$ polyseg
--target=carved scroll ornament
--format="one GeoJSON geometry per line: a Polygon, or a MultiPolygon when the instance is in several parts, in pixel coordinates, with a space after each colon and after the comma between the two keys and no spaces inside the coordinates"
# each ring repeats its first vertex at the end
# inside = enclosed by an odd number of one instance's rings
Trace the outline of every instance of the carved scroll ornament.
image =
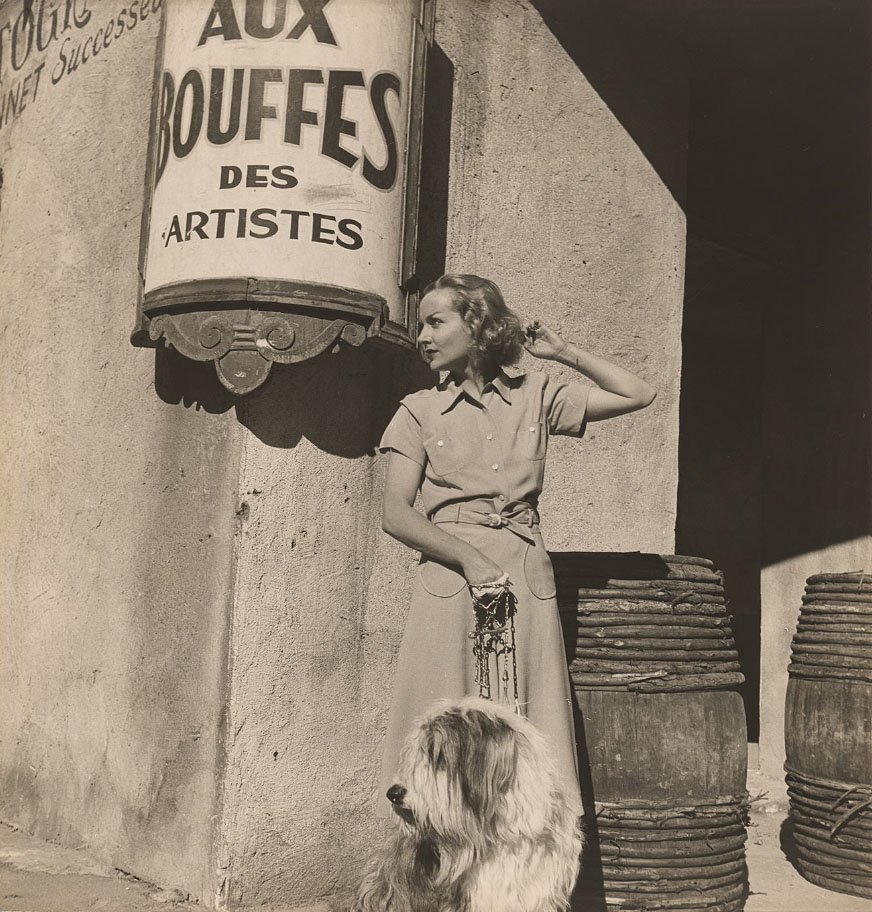
{"type": "Polygon", "coordinates": [[[179,283],[158,289],[146,295],[143,304],[144,328],[153,344],[160,340],[194,361],[214,361],[219,381],[232,392],[241,395],[251,392],[266,380],[274,363],[290,364],[311,358],[329,349],[337,351],[341,342],[358,347],[368,338],[379,335],[386,326],[388,318],[386,301],[379,296],[333,286],[250,279],[218,279],[211,282],[179,283]],[[203,301],[203,310],[190,310],[199,298],[203,301]]]}

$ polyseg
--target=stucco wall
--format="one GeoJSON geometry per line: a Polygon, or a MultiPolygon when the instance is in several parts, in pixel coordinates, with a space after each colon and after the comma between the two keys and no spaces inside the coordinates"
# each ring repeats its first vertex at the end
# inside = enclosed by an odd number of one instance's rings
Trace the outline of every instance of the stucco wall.
{"type": "MultiPolygon", "coordinates": [[[[380,829],[374,814],[376,772],[415,556],[380,532],[378,518],[383,466],[373,449],[400,396],[431,381],[413,362],[365,351],[330,355],[274,373],[268,385],[251,395],[238,410],[246,431],[239,488],[247,507],[239,540],[231,648],[232,676],[221,840],[222,901],[232,908],[263,902],[290,909],[323,902],[342,906],[380,829]]],[[[554,440],[542,510],[550,548],[672,551],[674,540],[678,393],[684,225],[681,208],[639,146],[585,77],[582,65],[563,47],[575,38],[560,22],[548,24],[537,9],[513,0],[482,3],[463,0],[439,5],[436,38],[440,72],[453,77],[452,98],[430,99],[431,109],[451,110],[444,244],[446,270],[479,272],[498,281],[511,305],[646,376],[661,391],[654,406],[642,414],[591,427],[585,441],[554,440]]],[[[618,94],[647,111],[644,141],[657,141],[680,176],[685,146],[681,78],[663,69],[661,49],[629,34],[619,56],[618,94]]],[[[438,251],[424,249],[425,262],[437,260],[438,251]]],[[[426,194],[438,176],[424,175],[426,194]]],[[[428,196],[424,211],[439,209],[428,196]]],[[[529,358],[521,367],[543,369],[529,358]]]]}
{"type": "Polygon", "coordinates": [[[381,467],[372,450],[389,416],[385,408],[415,385],[416,366],[403,367],[369,351],[346,351],[276,372],[269,384],[239,407],[239,418],[247,430],[239,491],[246,505],[238,547],[232,641],[232,674],[222,826],[221,897],[232,909],[265,901],[292,906],[333,894],[349,884],[369,840],[374,837],[370,801],[384,702],[414,555],[381,534],[379,527],[381,467]]]}
{"type": "MultiPolygon", "coordinates": [[[[31,78],[26,106],[0,126],[0,278],[3,326],[0,389],[3,518],[0,557],[0,819],[66,845],[85,846],[121,869],[201,895],[211,890],[210,853],[215,798],[217,739],[223,702],[225,637],[234,525],[237,426],[231,414],[214,414],[162,399],[155,391],[155,354],[129,345],[137,291],[137,256],[158,12],[132,25],[130,3],[90,0],[72,5],[81,27],[71,24],[42,51],[19,44],[15,71],[6,32],[2,87],[5,94],[43,63],[38,84],[31,78]],[[93,36],[111,20],[123,30],[93,57],[93,36]],[[88,39],[87,61],[70,74],[60,62],[88,39]]],[[[15,21],[23,4],[7,3],[1,21],[15,21]]],[[[41,44],[51,35],[51,20],[46,12],[41,44]]]]}

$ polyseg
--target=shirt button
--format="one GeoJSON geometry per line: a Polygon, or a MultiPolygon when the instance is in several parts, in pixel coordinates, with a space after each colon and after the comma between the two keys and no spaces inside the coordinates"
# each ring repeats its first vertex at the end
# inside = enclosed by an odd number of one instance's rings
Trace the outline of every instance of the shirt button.
{"type": "Polygon", "coordinates": [[[505,495],[500,494],[497,499],[502,502],[503,501],[507,500],[506,499],[505,495]]]}
{"type": "Polygon", "coordinates": [[[497,464],[493,464],[492,467],[493,470],[496,471],[499,469],[499,465],[497,464]]]}
{"type": "Polygon", "coordinates": [[[535,432],[536,429],[535,426],[530,426],[529,431],[531,432],[535,432]]]}
{"type": "Polygon", "coordinates": [[[493,435],[491,434],[487,434],[486,437],[486,439],[490,441],[491,440],[493,439],[493,435]]]}
{"type": "Polygon", "coordinates": [[[441,447],[444,445],[444,441],[440,439],[440,440],[437,441],[437,446],[441,447]]]}

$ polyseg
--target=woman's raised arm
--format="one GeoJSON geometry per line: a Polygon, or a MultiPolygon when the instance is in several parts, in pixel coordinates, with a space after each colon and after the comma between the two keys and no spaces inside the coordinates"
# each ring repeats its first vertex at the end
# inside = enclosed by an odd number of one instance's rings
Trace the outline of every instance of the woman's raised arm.
{"type": "Polygon", "coordinates": [[[639,410],[651,404],[656,396],[656,390],[644,380],[627,370],[581,349],[573,343],[565,341],[562,337],[546,326],[537,323],[527,326],[525,348],[536,357],[556,361],[573,368],[595,382],[598,386],[590,390],[586,416],[588,421],[602,420],[639,410]]]}

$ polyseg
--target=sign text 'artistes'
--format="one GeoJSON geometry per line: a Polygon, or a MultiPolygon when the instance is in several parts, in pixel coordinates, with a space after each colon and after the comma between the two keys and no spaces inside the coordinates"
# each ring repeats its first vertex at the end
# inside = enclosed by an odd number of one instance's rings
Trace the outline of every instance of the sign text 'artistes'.
{"type": "MultiPolygon", "coordinates": [[[[163,235],[165,248],[172,241],[179,243],[198,239],[202,240],[232,238],[268,239],[277,236],[290,240],[309,240],[315,243],[336,244],[349,250],[356,250],[363,247],[362,224],[355,219],[298,209],[259,207],[252,210],[246,207],[230,208],[221,207],[202,210],[194,210],[172,216],[169,228],[163,235]]],[[[250,188],[294,189],[299,182],[294,174],[295,168],[291,165],[274,166],[250,164],[244,169],[235,165],[222,165],[220,171],[219,190],[233,189],[243,184],[250,188]]]]}

